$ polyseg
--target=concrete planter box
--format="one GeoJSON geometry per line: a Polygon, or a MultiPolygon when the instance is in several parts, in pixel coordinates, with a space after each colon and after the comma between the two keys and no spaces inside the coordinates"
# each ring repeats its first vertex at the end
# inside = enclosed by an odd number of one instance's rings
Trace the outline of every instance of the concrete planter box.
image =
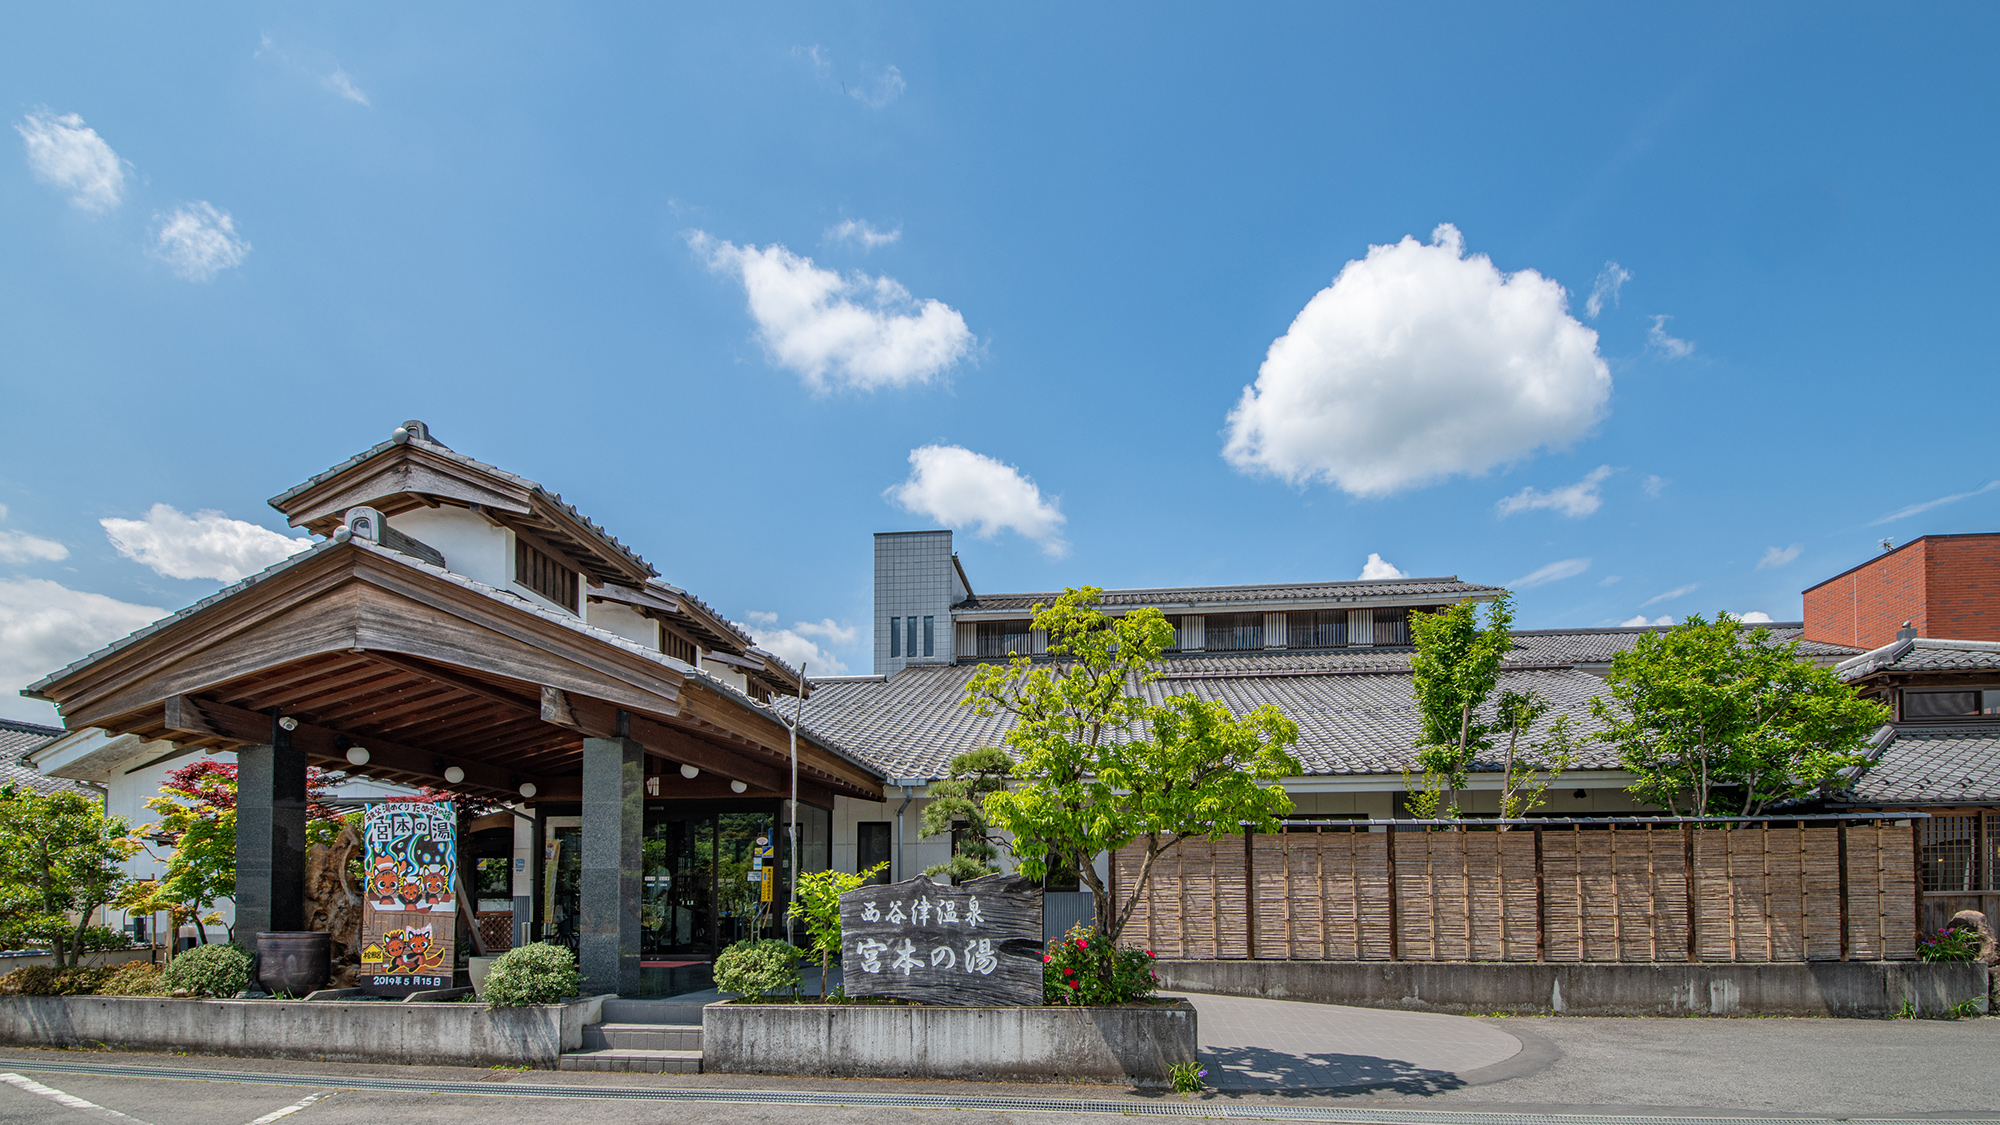
{"type": "Polygon", "coordinates": [[[713,1003],[703,1008],[703,1068],[705,1072],[842,1077],[865,1077],[1166,1086],[1171,1064],[1197,1060],[1196,1012],[1186,1001],[1107,1007],[972,1007],[713,1003]]]}
{"type": "Polygon", "coordinates": [[[1163,989],[1435,1012],[1635,1016],[1678,1015],[1885,1018],[1900,1014],[1906,999],[1920,1016],[1935,1016],[1961,1001],[1976,1000],[1984,1011],[1989,990],[1987,966],[1978,963],[1936,964],[1913,962],[1697,963],[1540,963],[1225,961],[1160,960],[1154,964],[1163,989]]]}
{"type": "Polygon", "coordinates": [[[128,1049],[347,1062],[386,1062],[421,1065],[556,1067],[562,1052],[581,1048],[583,1026],[600,1021],[603,997],[584,998],[567,1004],[489,1010],[480,1004],[408,1004],[385,1002],[210,1000],[96,996],[0,996],[0,1045],[31,1047],[105,1046],[128,1049]]]}
{"type": "MultiPolygon", "coordinates": [[[[153,947],[142,947],[137,949],[110,951],[86,952],[82,959],[84,967],[109,968],[136,961],[153,962],[162,952],[153,947]]],[[[9,973],[21,968],[38,965],[54,967],[55,959],[52,953],[28,951],[0,951],[0,974],[9,973]]]]}

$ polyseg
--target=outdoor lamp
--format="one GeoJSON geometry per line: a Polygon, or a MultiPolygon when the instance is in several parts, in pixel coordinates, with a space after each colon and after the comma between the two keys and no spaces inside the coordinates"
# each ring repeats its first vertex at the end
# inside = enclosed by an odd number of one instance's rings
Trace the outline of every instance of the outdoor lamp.
{"type": "Polygon", "coordinates": [[[299,724],[297,719],[292,717],[286,716],[278,719],[278,726],[282,729],[288,732],[295,731],[299,724]]]}
{"type": "Polygon", "coordinates": [[[679,767],[679,771],[684,778],[691,780],[695,778],[699,775],[700,771],[697,767],[689,764],[683,764],[679,767]]]}
{"type": "Polygon", "coordinates": [[[537,791],[537,787],[531,782],[524,782],[519,787],[519,792],[523,798],[530,798],[534,797],[537,791]]]}
{"type": "Polygon", "coordinates": [[[465,777],[465,772],[461,767],[454,765],[446,768],[443,773],[444,779],[451,784],[461,783],[465,777]]]}
{"type": "Polygon", "coordinates": [[[738,780],[731,780],[729,786],[732,792],[738,794],[744,793],[748,787],[744,781],[738,780]]]}
{"type": "Polygon", "coordinates": [[[345,757],[352,765],[359,766],[366,765],[370,760],[370,753],[366,748],[359,746],[352,746],[346,750],[345,757]]]}

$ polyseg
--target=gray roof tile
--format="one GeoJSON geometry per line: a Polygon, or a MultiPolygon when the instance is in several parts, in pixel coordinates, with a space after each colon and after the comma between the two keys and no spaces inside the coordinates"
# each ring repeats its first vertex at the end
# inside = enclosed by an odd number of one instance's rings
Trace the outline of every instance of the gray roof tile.
{"type": "Polygon", "coordinates": [[[1897,725],[1867,770],[1845,788],[1844,803],[1873,805],[1930,804],[1973,804],[2000,801],[2000,724],[1897,725]]]}
{"type": "Polygon", "coordinates": [[[1896,641],[1846,660],[1836,666],[1836,672],[1843,680],[1854,682],[1880,673],[2000,671],[2000,642],[1951,640],[1922,637],[1896,641]]]}
{"type": "MultiPolygon", "coordinates": [[[[1115,608],[1242,605],[1245,609],[1261,604],[1344,599],[1349,600],[1413,597],[1459,598],[1503,593],[1503,588],[1462,582],[1454,576],[1357,581],[1106,590],[1098,605],[1115,608]]],[[[1052,604],[1059,592],[977,594],[952,608],[961,611],[1027,610],[1036,604],[1052,604]]]]}
{"type": "Polygon", "coordinates": [[[10,785],[21,785],[40,793],[73,792],[95,797],[96,791],[72,781],[43,774],[25,759],[29,755],[68,733],[60,728],[0,718],[0,788],[10,785]]]}

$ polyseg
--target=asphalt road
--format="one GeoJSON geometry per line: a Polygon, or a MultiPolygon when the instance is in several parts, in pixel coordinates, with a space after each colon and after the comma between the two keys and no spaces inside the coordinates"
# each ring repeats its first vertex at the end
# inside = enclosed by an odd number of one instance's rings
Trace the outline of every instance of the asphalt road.
{"type": "MultiPolygon", "coordinates": [[[[1450,1072],[1408,1061],[1427,1049],[1408,1035],[1341,1058],[1376,1060],[1360,1069],[1361,1089],[1316,1093],[1282,1081],[1269,1092],[1230,1090],[1206,1096],[1199,1109],[1234,1117],[1260,1114],[1331,1121],[1422,1119],[1442,1110],[1464,1113],[1708,1117],[1800,1116],[1807,1117],[1907,1116],[2000,1119],[2000,1019],[1925,1021],[1520,1018],[1470,1021],[1442,1028],[1467,1064],[1489,1057],[1493,1033],[1511,1035],[1522,1047],[1502,1061],[1450,1072]]],[[[862,1081],[754,1079],[727,1075],[676,1077],[501,1071],[0,1049],[0,1123],[54,1125],[381,1125],[385,1122],[435,1122],[456,1125],[577,1125],[580,1120],[631,1122],[838,1122],[939,1125],[950,1120],[1074,1124],[1086,1115],[1026,1107],[944,1117],[942,1109],[755,1104],[760,1091],[834,1090],[845,1096],[924,1092],[957,1096],[1104,1099],[1141,1114],[1181,1102],[1117,1089],[862,1081]],[[614,1087],[746,1091],[740,1104],[523,1096],[522,1085],[600,1090],[614,1087]],[[37,1064],[207,1069],[268,1075],[284,1085],[120,1075],[54,1073],[37,1064]],[[339,1089],[340,1082],[370,1076],[415,1080],[426,1086],[413,1092],[339,1089]],[[478,1082],[483,1094],[429,1092],[436,1084],[478,1082]]],[[[1287,1065],[1265,1058],[1257,1070],[1287,1065]]]]}

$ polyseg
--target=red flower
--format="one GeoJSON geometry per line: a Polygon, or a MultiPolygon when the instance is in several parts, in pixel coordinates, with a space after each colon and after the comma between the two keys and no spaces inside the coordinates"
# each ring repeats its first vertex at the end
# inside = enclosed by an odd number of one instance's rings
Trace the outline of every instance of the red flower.
{"type": "Polygon", "coordinates": [[[1071,968],[1065,968],[1064,971],[1065,975],[1074,975],[1074,970],[1071,968]]]}
{"type": "Polygon", "coordinates": [[[1083,939],[1078,939],[1076,943],[1078,949],[1081,950],[1087,949],[1087,942],[1083,939]]]}
{"type": "Polygon", "coordinates": [[[1151,950],[1147,950],[1145,955],[1151,958],[1155,958],[1155,953],[1151,950]]]}
{"type": "Polygon", "coordinates": [[[1052,956],[1045,954],[1044,958],[1044,962],[1048,963],[1052,962],[1052,956]]]}
{"type": "Polygon", "coordinates": [[[1071,982],[1071,988],[1080,988],[1080,982],[1071,982]]]}

